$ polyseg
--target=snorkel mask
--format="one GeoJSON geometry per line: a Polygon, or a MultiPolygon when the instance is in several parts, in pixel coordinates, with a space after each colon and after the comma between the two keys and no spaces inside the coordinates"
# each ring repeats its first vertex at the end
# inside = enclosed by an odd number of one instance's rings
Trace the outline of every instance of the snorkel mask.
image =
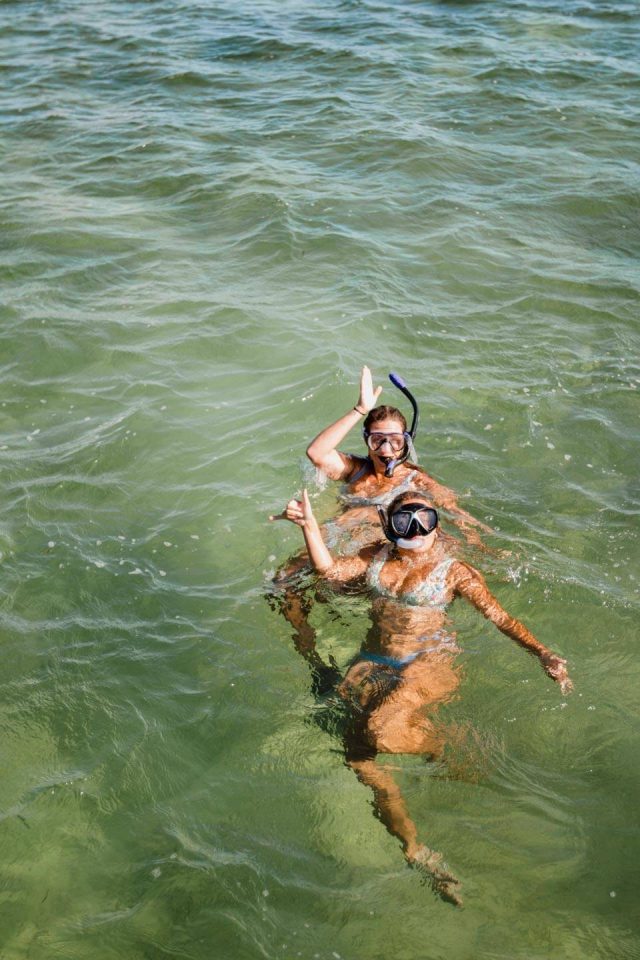
{"type": "Polygon", "coordinates": [[[408,501],[401,503],[391,514],[381,506],[377,507],[378,513],[383,531],[388,540],[401,548],[410,550],[419,549],[422,545],[417,538],[421,538],[427,536],[435,530],[438,525],[438,514],[436,510],[422,502],[412,502],[408,501]]]}
{"type": "MultiPolygon", "coordinates": [[[[413,412],[411,425],[409,430],[404,433],[405,442],[401,451],[397,451],[400,455],[397,457],[393,457],[387,461],[385,468],[385,477],[392,477],[395,469],[399,464],[404,462],[411,454],[412,460],[416,459],[413,443],[417,430],[419,419],[419,413],[417,403],[413,395],[400,376],[391,371],[389,378],[393,384],[407,397],[411,404],[413,412]]],[[[369,447],[368,439],[369,431],[363,430],[364,437],[369,447]]]]}

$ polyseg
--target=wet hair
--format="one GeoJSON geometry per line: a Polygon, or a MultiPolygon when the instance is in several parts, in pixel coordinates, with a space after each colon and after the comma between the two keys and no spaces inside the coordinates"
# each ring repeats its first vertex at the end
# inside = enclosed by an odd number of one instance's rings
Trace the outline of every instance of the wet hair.
{"type": "Polygon", "coordinates": [[[414,502],[424,503],[425,506],[433,509],[433,505],[426,494],[420,490],[410,489],[402,492],[395,497],[389,504],[387,508],[387,515],[389,516],[399,508],[403,503],[414,502]]]}
{"type": "Polygon", "coordinates": [[[407,432],[407,423],[406,419],[400,410],[392,406],[386,405],[380,405],[370,410],[363,424],[364,430],[369,431],[374,424],[387,419],[393,419],[398,421],[402,426],[402,431],[407,432]]]}

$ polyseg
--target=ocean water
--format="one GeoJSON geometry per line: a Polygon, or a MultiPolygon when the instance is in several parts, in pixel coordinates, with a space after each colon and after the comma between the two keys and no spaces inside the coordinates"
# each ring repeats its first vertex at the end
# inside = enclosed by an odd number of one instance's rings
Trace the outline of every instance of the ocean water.
{"type": "MultiPolygon", "coordinates": [[[[2,66],[0,409],[0,643],[1,816],[0,951],[3,960],[336,958],[342,960],[597,960],[640,957],[638,786],[639,447],[640,9],[634,0],[243,2],[145,0],[5,0],[0,6],[2,66]],[[530,658],[463,604],[451,610],[462,648],[460,689],[441,717],[464,735],[455,778],[417,758],[388,758],[423,840],[443,854],[464,885],[462,911],[434,897],[373,814],[370,795],[344,764],[339,738],[318,726],[308,670],[292,646],[290,628],[265,599],[269,577],[299,546],[298,530],[266,519],[306,482],[324,517],[337,510],[335,486],[319,484],[303,462],[306,442],[356,401],[360,364],[369,363],[388,403],[399,400],[385,374],[401,372],[421,401],[420,461],[495,531],[488,556],[473,556],[506,608],[569,660],[576,691],[564,698],[530,658]]],[[[320,650],[344,665],[357,650],[367,625],[366,602],[338,597],[312,610],[320,650]]]]}

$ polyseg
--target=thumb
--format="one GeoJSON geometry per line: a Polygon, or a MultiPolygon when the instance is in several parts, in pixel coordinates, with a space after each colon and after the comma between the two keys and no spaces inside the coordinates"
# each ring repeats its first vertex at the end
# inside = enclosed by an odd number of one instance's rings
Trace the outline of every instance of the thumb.
{"type": "Polygon", "coordinates": [[[308,493],[305,487],[302,492],[302,501],[303,511],[306,516],[312,516],[313,514],[311,503],[309,498],[308,493]]]}
{"type": "Polygon", "coordinates": [[[374,394],[374,400],[377,401],[383,389],[383,386],[379,386],[375,389],[374,394]]]}

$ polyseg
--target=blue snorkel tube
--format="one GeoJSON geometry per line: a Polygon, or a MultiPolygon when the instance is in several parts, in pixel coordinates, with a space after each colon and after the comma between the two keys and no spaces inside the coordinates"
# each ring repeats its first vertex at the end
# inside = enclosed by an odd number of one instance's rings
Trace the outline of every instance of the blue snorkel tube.
{"type": "Polygon", "coordinates": [[[389,378],[393,385],[405,395],[411,404],[413,412],[412,420],[404,450],[402,456],[397,459],[393,459],[388,462],[385,469],[385,477],[392,477],[394,471],[398,464],[402,463],[408,458],[410,450],[409,440],[413,441],[417,432],[419,420],[419,412],[417,403],[413,395],[401,377],[391,371],[389,378]]]}

